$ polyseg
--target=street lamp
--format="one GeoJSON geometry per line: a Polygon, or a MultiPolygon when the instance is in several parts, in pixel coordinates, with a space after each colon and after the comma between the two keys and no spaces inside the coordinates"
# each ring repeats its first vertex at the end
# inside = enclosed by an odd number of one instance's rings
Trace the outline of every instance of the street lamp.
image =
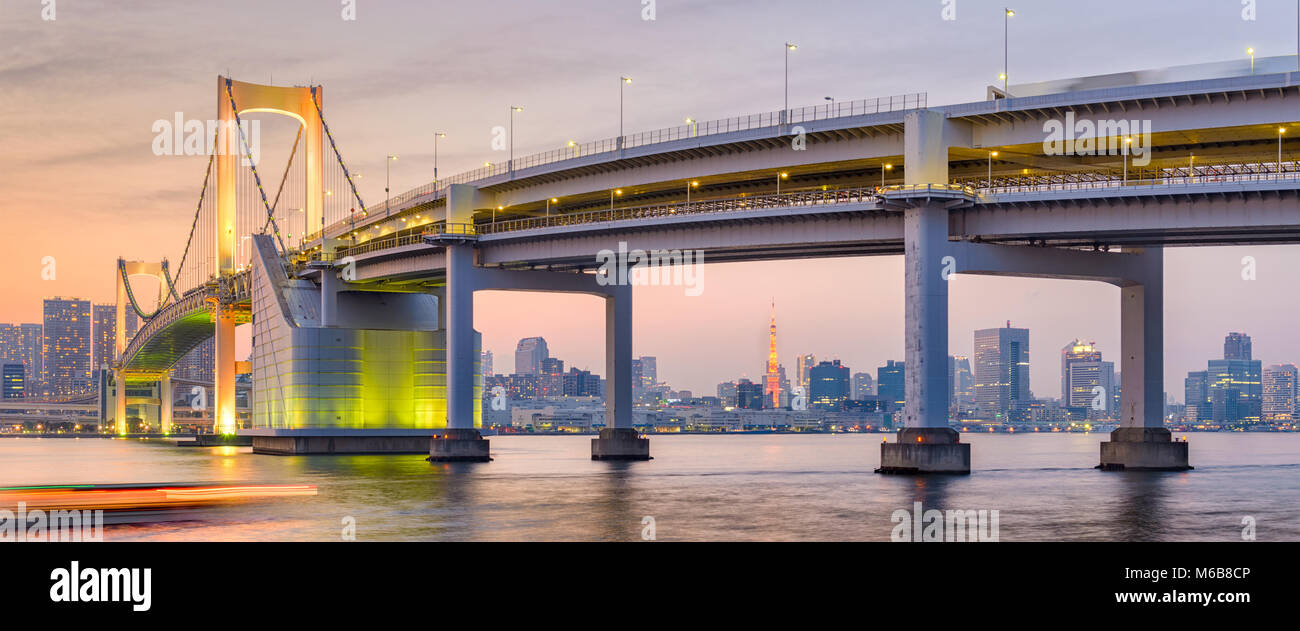
{"type": "Polygon", "coordinates": [[[619,135],[617,145],[620,150],[623,146],[624,124],[624,89],[626,85],[632,83],[632,78],[625,76],[620,76],[620,95],[619,118],[619,135]]]}
{"type": "Polygon", "coordinates": [[[1004,69],[1001,77],[1004,83],[1004,93],[1009,97],[1008,91],[1009,57],[1009,18],[1015,15],[1015,11],[1009,8],[1004,8],[1004,69]]]}
{"type": "Polygon", "coordinates": [[[386,196],[385,205],[385,217],[389,216],[390,168],[391,162],[398,160],[398,156],[394,155],[388,155],[386,158],[386,181],[385,192],[386,196]]]}
{"type": "Polygon", "coordinates": [[[1279,177],[1282,171],[1282,144],[1283,136],[1286,132],[1286,127],[1279,127],[1278,130],[1278,161],[1277,159],[1279,177]]]}
{"type": "Polygon", "coordinates": [[[434,147],[435,151],[434,160],[434,192],[436,193],[438,186],[438,139],[445,137],[448,135],[444,132],[434,132],[434,147]]]}
{"type": "Polygon", "coordinates": [[[1250,58],[1250,71],[1252,75],[1254,74],[1255,58],[1255,51],[1252,46],[1246,51],[1250,58]]]}
{"type": "Polygon", "coordinates": [[[610,209],[613,210],[614,208],[614,199],[616,195],[620,197],[623,193],[622,189],[612,189],[610,193],[610,209]]]}
{"type": "Polygon", "coordinates": [[[782,179],[788,179],[789,175],[788,172],[779,172],[776,182],[777,186],[776,191],[777,195],[780,195],[780,185],[782,179]]]}
{"type": "Polygon", "coordinates": [[[513,117],[515,112],[522,112],[523,108],[519,106],[510,106],[509,150],[508,170],[513,174],[513,117]]]}
{"type": "Polygon", "coordinates": [[[881,187],[884,188],[886,180],[886,171],[892,171],[894,165],[886,163],[883,168],[881,175],[881,187]]]}
{"type": "Polygon", "coordinates": [[[695,119],[689,117],[685,118],[685,122],[691,129],[689,137],[694,137],[697,133],[697,128],[695,119]]]}
{"type": "Polygon", "coordinates": [[[558,203],[558,198],[549,198],[546,203],[546,217],[549,218],[550,214],[550,205],[554,203],[558,203]]]}
{"type": "Polygon", "coordinates": [[[1127,184],[1128,162],[1129,146],[1132,142],[1132,137],[1126,137],[1125,139],[1123,161],[1124,165],[1123,184],[1127,184]]]}
{"type": "Polygon", "coordinates": [[[992,189],[992,178],[991,174],[992,160],[1000,154],[996,151],[990,151],[988,159],[988,174],[987,179],[989,188],[992,189]]]}
{"type": "Polygon", "coordinates": [[[686,191],[686,203],[687,209],[689,212],[690,205],[691,193],[691,189],[699,186],[699,181],[691,181],[688,185],[686,191]]]}
{"type": "Polygon", "coordinates": [[[573,149],[574,153],[574,157],[580,157],[580,148],[578,144],[573,140],[569,140],[567,144],[569,148],[573,149]]]}
{"type": "Polygon", "coordinates": [[[798,49],[797,45],[786,41],[785,46],[785,90],[784,107],[782,111],[781,124],[787,123],[789,107],[788,102],[788,90],[789,64],[788,66],[789,52],[798,49]]]}

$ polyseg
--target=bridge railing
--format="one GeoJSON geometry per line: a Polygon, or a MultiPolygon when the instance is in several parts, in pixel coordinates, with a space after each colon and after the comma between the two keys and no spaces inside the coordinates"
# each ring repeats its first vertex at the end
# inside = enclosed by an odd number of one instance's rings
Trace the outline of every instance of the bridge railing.
{"type": "Polygon", "coordinates": [[[1012,183],[999,185],[996,177],[991,187],[985,179],[971,184],[982,193],[1002,194],[1062,191],[1188,186],[1222,183],[1269,182],[1300,182],[1300,162],[1284,162],[1280,165],[1273,163],[1230,164],[1160,169],[1153,172],[1148,171],[1126,179],[1121,174],[1113,173],[1053,174],[1004,178],[1012,183]]]}
{"type": "MultiPolygon", "coordinates": [[[[615,153],[620,150],[722,134],[841,118],[861,116],[922,108],[927,107],[928,93],[911,93],[887,97],[838,102],[744,115],[715,120],[691,122],[680,125],[584,143],[571,142],[564,148],[519,157],[511,161],[486,164],[482,167],[427,183],[368,207],[366,211],[372,214],[381,209],[404,204],[423,197],[435,197],[452,184],[469,184],[514,171],[588,156],[615,153]]],[[[350,224],[348,220],[342,220],[324,228],[325,235],[335,232],[350,224]]],[[[320,232],[309,235],[309,240],[319,239],[320,232]]]]}
{"type": "Polygon", "coordinates": [[[542,217],[498,221],[477,225],[479,234],[497,234],[525,230],[627,220],[634,220],[700,214],[862,202],[872,202],[878,200],[876,188],[855,188],[821,191],[803,191],[790,193],[746,196],[742,197],[606,209],[542,217]]]}

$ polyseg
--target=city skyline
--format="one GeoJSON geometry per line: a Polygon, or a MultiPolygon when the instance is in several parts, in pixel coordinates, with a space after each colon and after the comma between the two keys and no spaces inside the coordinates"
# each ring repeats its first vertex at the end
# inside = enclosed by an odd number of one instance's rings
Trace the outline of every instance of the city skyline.
{"type": "MultiPolygon", "coordinates": [[[[929,90],[930,104],[979,101],[1001,66],[1000,51],[986,43],[1002,26],[998,8],[963,3],[957,21],[943,22],[937,3],[840,7],[845,19],[829,25],[783,20],[784,3],[746,2],[757,28],[722,32],[732,5],[663,5],[654,23],[644,23],[633,6],[622,16],[593,0],[502,21],[495,3],[440,11],[440,16],[502,35],[491,46],[454,33],[437,42],[440,69],[471,58],[482,71],[433,73],[419,25],[433,19],[435,9],[368,7],[356,24],[341,23],[335,11],[321,9],[319,38],[295,34],[300,15],[313,16],[311,2],[245,25],[243,52],[215,59],[188,52],[157,60],[154,47],[185,38],[210,51],[222,37],[201,28],[223,10],[258,14],[256,3],[142,10],[123,36],[95,29],[121,8],[92,2],[64,8],[56,24],[41,23],[38,13],[12,19],[16,54],[0,70],[15,94],[0,125],[13,150],[0,158],[0,183],[13,193],[0,207],[19,235],[10,258],[17,272],[1,281],[0,322],[37,322],[41,296],[80,296],[94,303],[112,301],[111,268],[118,256],[151,260],[180,253],[156,249],[183,243],[203,158],[150,156],[151,124],[178,111],[202,120],[215,116],[210,80],[218,73],[279,84],[319,81],[329,85],[328,109],[370,204],[381,202],[386,154],[403,156],[393,167],[392,190],[399,192],[431,180],[433,127],[449,130],[440,148],[441,173],[456,173],[502,157],[489,149],[489,131],[504,122],[507,104],[526,101],[515,144],[519,155],[616,134],[616,98],[605,79],[627,73],[638,78],[627,90],[626,127],[630,131],[780,108],[780,43],[797,39],[790,78],[791,105],[818,104],[827,96],[843,100],[929,90]],[[863,19],[912,24],[945,45],[895,60],[888,53],[906,44],[901,35],[886,32],[868,42],[855,35],[863,19]],[[593,38],[563,52],[550,48],[547,27],[595,19],[593,38]],[[630,28],[658,52],[634,52],[590,62],[590,52],[611,46],[630,28]],[[393,41],[392,50],[340,49],[339,41],[393,41]],[[408,89],[373,109],[371,90],[395,85],[408,89]],[[873,59],[892,58],[890,72],[863,72],[873,59]],[[58,262],[55,280],[40,280],[45,256],[58,262]],[[98,92],[97,109],[80,112],[81,93],[98,92]],[[79,188],[59,185],[71,172],[84,179],[79,188]],[[101,50],[111,50],[122,67],[104,65],[101,50]],[[375,63],[384,54],[408,63],[375,63]],[[33,128],[49,131],[39,137],[20,132],[33,128]],[[502,83],[508,66],[517,80],[502,83]],[[176,78],[159,88],[158,75],[176,78]]],[[[763,325],[735,319],[772,299],[785,306],[779,352],[788,358],[807,353],[865,368],[902,357],[901,257],[707,265],[708,289],[702,297],[682,297],[679,288],[637,288],[635,354],[659,356],[667,369],[662,378],[692,391],[706,391],[737,366],[762,366],[763,325]]],[[[1173,16],[1159,7],[1106,1],[1084,8],[1025,7],[1012,40],[1013,83],[1239,58],[1248,44],[1265,55],[1294,51],[1290,7],[1261,6],[1259,22],[1242,22],[1234,3],[1188,2],[1188,11],[1173,16]],[[1035,46],[1050,46],[1061,29],[1104,30],[1146,17],[1168,28],[1117,49],[1100,48],[1087,58],[1050,59],[1022,54],[1035,46]],[[1198,46],[1170,48],[1175,31],[1198,46]]],[[[1268,365],[1300,358],[1300,345],[1288,319],[1300,273],[1290,262],[1297,246],[1173,249],[1166,253],[1166,391],[1181,392],[1181,380],[1212,354],[1218,335],[1235,329],[1252,332],[1268,365]],[[1241,280],[1242,257],[1256,259],[1258,281],[1241,280]]],[[[1049,340],[1092,339],[1111,357],[1119,353],[1115,291],[1095,284],[959,277],[954,278],[950,354],[971,355],[964,333],[1011,319],[1049,340]]],[[[481,293],[478,302],[485,349],[501,355],[519,338],[539,334],[567,348],[570,363],[595,369],[603,365],[603,347],[590,334],[602,324],[600,307],[585,297],[481,293]]],[[[286,122],[267,119],[266,144],[293,140],[286,122]]],[[[1050,361],[1032,364],[1032,383],[1054,383],[1050,361]]],[[[761,381],[757,368],[742,372],[761,381]]]]}

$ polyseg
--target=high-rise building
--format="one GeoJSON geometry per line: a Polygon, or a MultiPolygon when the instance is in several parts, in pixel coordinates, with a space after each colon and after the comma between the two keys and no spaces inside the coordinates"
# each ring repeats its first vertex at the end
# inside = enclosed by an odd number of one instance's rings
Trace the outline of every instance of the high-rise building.
{"type": "Polygon", "coordinates": [[[538,382],[540,390],[540,397],[555,397],[564,395],[565,384],[564,361],[557,358],[549,357],[542,360],[540,365],[538,382]]]}
{"type": "Polygon", "coordinates": [[[1263,391],[1262,384],[1262,368],[1260,360],[1230,359],[1208,361],[1208,386],[1212,417],[1215,422],[1233,424],[1250,424],[1259,422],[1262,417],[1263,391]]]}
{"type": "MultiPolygon", "coordinates": [[[[1100,351],[1096,350],[1093,342],[1085,343],[1076,338],[1061,349],[1061,401],[1063,406],[1077,406],[1082,404],[1075,403],[1077,394],[1070,384],[1070,365],[1075,362],[1101,362],[1102,355],[1100,351]]],[[[1086,398],[1091,399],[1091,391],[1086,398]]]]}
{"type": "Polygon", "coordinates": [[[810,371],[810,390],[809,399],[811,406],[820,409],[832,411],[842,410],[850,395],[850,372],[848,367],[841,365],[840,360],[822,361],[810,371]]]}
{"type": "Polygon", "coordinates": [[[42,380],[51,393],[56,395],[86,392],[91,386],[91,352],[92,334],[91,308],[89,300],[55,298],[43,300],[43,352],[44,362],[42,380]]]}
{"type": "Polygon", "coordinates": [[[588,371],[571,368],[563,377],[563,396],[588,397],[599,397],[601,393],[601,378],[588,371]]]}
{"type": "Polygon", "coordinates": [[[535,375],[540,374],[542,361],[550,357],[546,341],[541,337],[522,338],[518,343],[515,353],[515,374],[526,375],[535,375]]]}
{"type": "Polygon", "coordinates": [[[9,361],[21,363],[24,367],[24,386],[28,396],[39,395],[43,369],[43,328],[41,324],[0,324],[0,361],[9,361]]]}
{"type": "Polygon", "coordinates": [[[762,384],[754,383],[748,379],[742,377],[736,385],[737,393],[737,403],[736,407],[744,409],[756,410],[760,410],[764,408],[764,390],[762,384]]]}
{"type": "Polygon", "coordinates": [[[852,400],[862,401],[869,397],[875,396],[876,390],[874,380],[870,373],[855,373],[852,377],[852,400]]]}
{"type": "Polygon", "coordinates": [[[952,356],[953,389],[952,398],[953,402],[959,405],[969,405],[973,400],[973,379],[970,362],[967,356],[952,356]]]}
{"type": "Polygon", "coordinates": [[[813,354],[798,355],[797,362],[797,384],[805,389],[805,394],[810,383],[810,371],[816,364],[816,360],[813,354]]]}
{"type": "Polygon", "coordinates": [[[1210,399],[1209,378],[1207,370],[1197,372],[1189,372],[1185,380],[1185,417],[1189,422],[1212,421],[1212,403],[1210,399]]]}
{"type": "Polygon", "coordinates": [[[14,361],[0,362],[0,398],[6,399],[21,398],[25,393],[25,367],[21,363],[14,361]]]}
{"type": "Polygon", "coordinates": [[[215,339],[209,339],[190,351],[179,360],[173,369],[173,378],[209,383],[215,383],[215,339]]]}
{"type": "Polygon", "coordinates": [[[1298,420],[1297,399],[1300,395],[1300,371],[1294,363],[1269,366],[1263,373],[1263,419],[1272,422],[1284,422],[1298,420]]]}
{"type": "Polygon", "coordinates": [[[487,377],[494,376],[493,367],[493,355],[492,351],[481,351],[481,372],[482,376],[487,377]]]}
{"type": "Polygon", "coordinates": [[[657,358],[653,356],[643,356],[638,359],[640,370],[639,376],[640,380],[639,386],[647,390],[654,387],[658,384],[657,373],[657,358]]]}
{"type": "Polygon", "coordinates": [[[1224,348],[1224,359],[1231,360],[1252,360],[1251,337],[1245,333],[1231,332],[1225,337],[1224,348]]]}
{"type": "Polygon", "coordinates": [[[975,402],[986,417],[1008,419],[1010,411],[1019,405],[1028,405],[1030,397],[1029,329],[1012,328],[1008,320],[1006,327],[1001,328],[977,330],[974,336],[975,377],[974,392],[975,402]]]}
{"type": "Polygon", "coordinates": [[[899,411],[903,409],[906,394],[905,385],[905,362],[889,360],[886,365],[877,368],[877,397],[889,406],[889,411],[899,411]]]}
{"type": "Polygon", "coordinates": [[[737,384],[734,382],[724,382],[717,385],[717,396],[720,400],[722,405],[728,407],[737,407],[737,384]]]}
{"type": "Polygon", "coordinates": [[[774,301],[772,302],[769,330],[769,350],[764,381],[764,387],[765,407],[776,408],[781,407],[781,384],[780,365],[778,359],[774,301]]]}

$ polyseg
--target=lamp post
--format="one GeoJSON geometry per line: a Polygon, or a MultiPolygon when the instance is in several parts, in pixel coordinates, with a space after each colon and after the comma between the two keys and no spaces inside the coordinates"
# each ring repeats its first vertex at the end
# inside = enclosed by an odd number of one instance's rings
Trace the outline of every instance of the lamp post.
{"type": "Polygon", "coordinates": [[[1282,171],[1282,144],[1283,136],[1286,132],[1286,127],[1278,127],[1278,157],[1277,162],[1279,177],[1282,171]]]}
{"type": "Polygon", "coordinates": [[[1126,137],[1125,139],[1123,161],[1124,166],[1123,177],[1123,184],[1126,185],[1127,181],[1129,145],[1133,142],[1131,137],[1126,137]]]}
{"type": "Polygon", "coordinates": [[[835,104],[835,97],[827,96],[823,99],[828,102],[828,106],[827,115],[828,118],[832,117],[831,110],[835,104]]]}
{"type": "Polygon", "coordinates": [[[1190,154],[1189,159],[1189,182],[1194,182],[1194,162],[1195,158],[1194,154],[1190,154]]]}
{"type": "Polygon", "coordinates": [[[780,187],[782,179],[788,179],[789,175],[788,172],[779,172],[776,182],[776,194],[780,196],[780,187]]]}
{"type": "Polygon", "coordinates": [[[993,188],[991,172],[993,158],[997,157],[1000,154],[996,151],[990,151],[988,159],[988,173],[987,180],[989,189],[993,188]]]}
{"type": "Polygon", "coordinates": [[[621,196],[623,192],[622,189],[611,189],[610,194],[610,210],[612,211],[614,208],[614,200],[616,195],[621,196]]]}
{"type": "Polygon", "coordinates": [[[438,139],[446,136],[446,132],[434,132],[434,170],[433,174],[434,178],[434,192],[436,193],[438,186],[438,139]]]}
{"type": "Polygon", "coordinates": [[[572,140],[568,140],[567,146],[574,151],[574,157],[580,157],[580,148],[578,144],[572,140]]]}
{"type": "Polygon", "coordinates": [[[513,172],[513,117],[515,112],[522,112],[523,108],[520,106],[510,106],[510,117],[509,140],[509,148],[508,171],[513,172]]]}
{"type": "Polygon", "coordinates": [[[886,180],[886,172],[893,170],[893,165],[886,163],[882,169],[881,178],[881,186],[882,190],[885,186],[886,180]]]}
{"type": "Polygon", "coordinates": [[[620,94],[619,117],[619,133],[617,145],[621,151],[624,143],[623,139],[624,133],[624,91],[625,85],[630,84],[632,80],[629,76],[620,76],[620,94]]]}
{"type": "Polygon", "coordinates": [[[550,214],[550,205],[553,203],[558,203],[558,198],[548,198],[546,205],[546,216],[549,220],[550,214]]]}
{"type": "Polygon", "coordinates": [[[686,189],[686,202],[687,212],[690,208],[691,193],[691,189],[699,186],[699,181],[690,181],[686,189]]]}
{"type": "Polygon", "coordinates": [[[789,67],[788,61],[790,52],[798,49],[797,45],[786,41],[785,46],[784,95],[784,106],[782,111],[781,122],[784,126],[788,121],[788,117],[789,105],[788,101],[789,67]]]}
{"type": "Polygon", "coordinates": [[[695,119],[688,117],[685,118],[685,122],[690,128],[690,132],[689,137],[695,137],[697,134],[697,128],[695,119]]]}
{"type": "Polygon", "coordinates": [[[1246,51],[1250,58],[1250,72],[1253,76],[1254,73],[1255,59],[1255,52],[1252,46],[1246,51]]]}
{"type": "Polygon", "coordinates": [[[390,178],[390,168],[391,162],[398,160],[398,156],[394,155],[388,155],[386,158],[386,181],[385,192],[386,196],[385,205],[385,217],[389,216],[390,178]]]}
{"type": "Polygon", "coordinates": [[[1001,77],[1004,83],[1004,94],[1009,95],[1008,79],[1009,69],[1009,18],[1015,15],[1015,11],[1009,8],[1004,8],[1004,69],[1001,77]]]}

